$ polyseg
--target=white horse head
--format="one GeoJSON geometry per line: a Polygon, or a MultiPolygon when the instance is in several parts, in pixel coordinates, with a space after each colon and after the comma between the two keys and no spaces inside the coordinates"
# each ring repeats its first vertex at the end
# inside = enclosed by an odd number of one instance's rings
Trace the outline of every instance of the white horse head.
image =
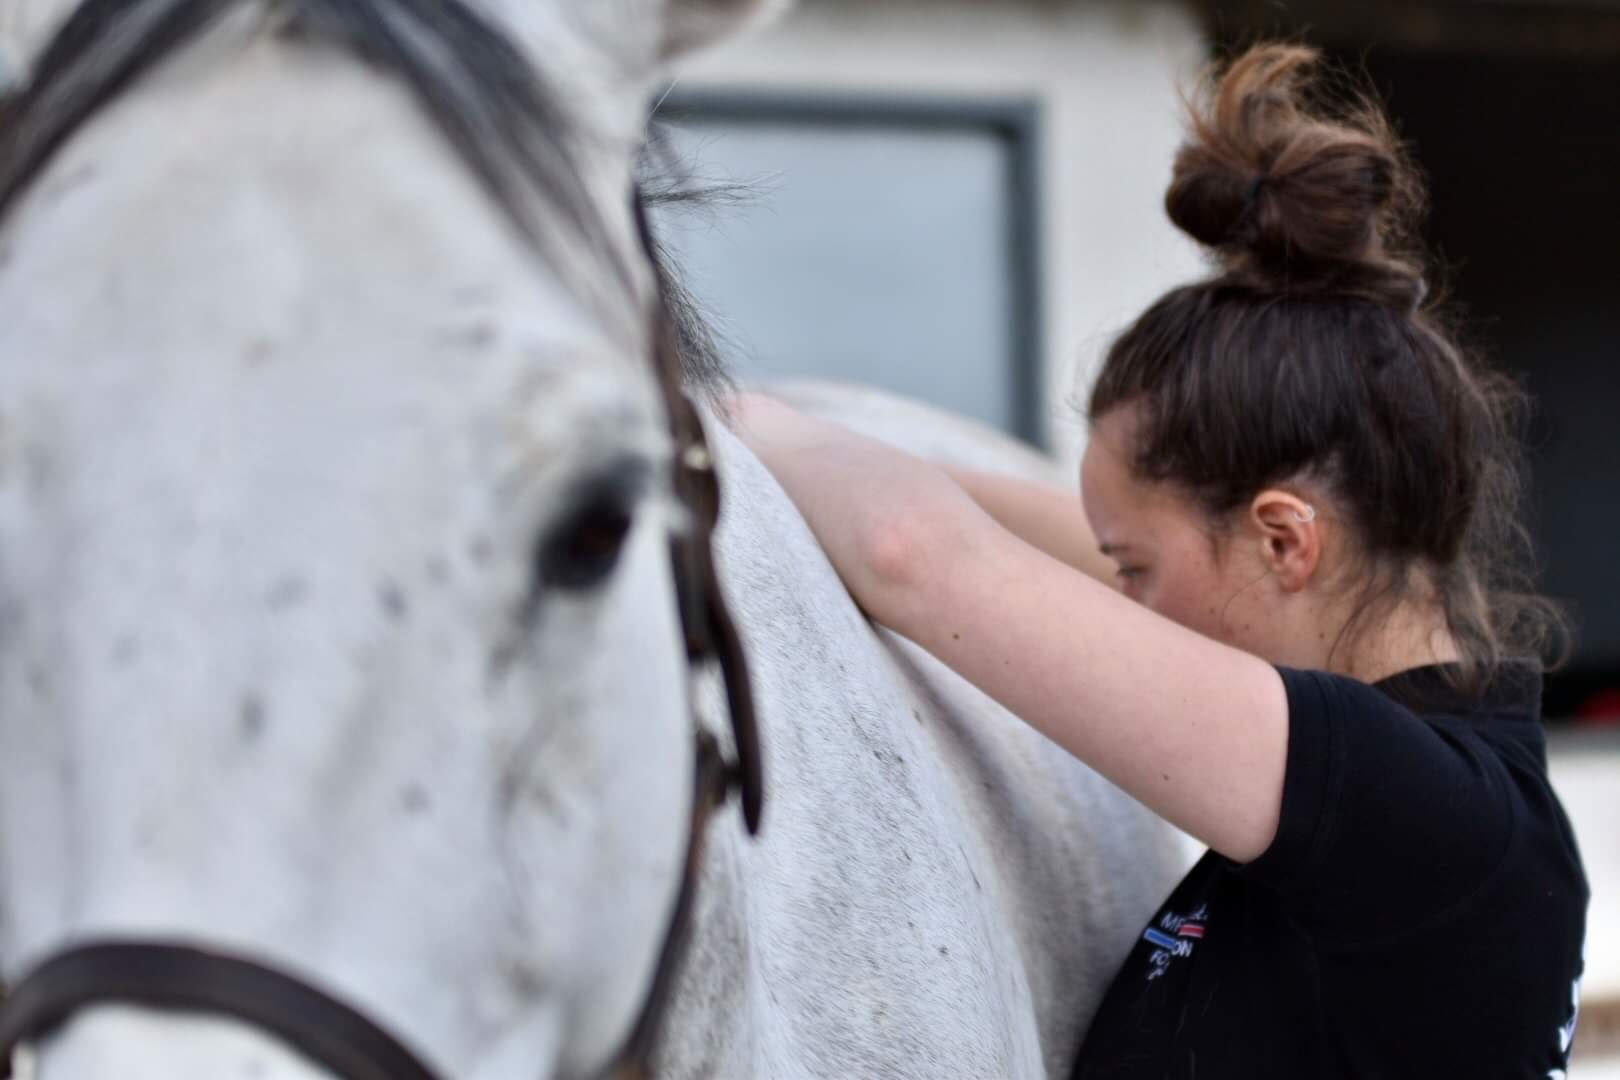
{"type": "MultiPolygon", "coordinates": [[[[669,422],[648,361],[652,280],[637,246],[629,180],[647,92],[671,57],[726,32],[767,5],[729,0],[86,0],[91,17],[69,25],[76,0],[3,0],[0,61],[15,77],[0,138],[0,964],[10,980],[61,947],[105,937],[180,940],[264,958],[357,1004],[448,1076],[590,1076],[610,1060],[641,1008],[681,874],[693,785],[685,658],[672,597],[669,422]]],[[[114,1004],[88,1006],[35,1045],[41,1077],[317,1076],[309,1061],[247,1025],[114,1004]]]]}

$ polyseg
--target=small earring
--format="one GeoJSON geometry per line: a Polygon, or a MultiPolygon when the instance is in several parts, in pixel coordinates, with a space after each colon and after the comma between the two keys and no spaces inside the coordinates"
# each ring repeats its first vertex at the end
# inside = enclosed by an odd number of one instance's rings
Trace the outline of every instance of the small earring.
{"type": "Polygon", "coordinates": [[[1304,524],[1308,524],[1317,520],[1317,513],[1316,509],[1313,505],[1307,504],[1303,513],[1296,508],[1293,512],[1294,516],[1299,523],[1304,524]]]}

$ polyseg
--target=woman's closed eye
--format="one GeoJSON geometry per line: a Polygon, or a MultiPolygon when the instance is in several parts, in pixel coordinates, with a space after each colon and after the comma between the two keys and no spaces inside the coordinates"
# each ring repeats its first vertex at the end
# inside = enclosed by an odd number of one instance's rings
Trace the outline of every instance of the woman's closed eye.
{"type": "Polygon", "coordinates": [[[1118,590],[1128,598],[1140,600],[1141,590],[1150,569],[1146,564],[1130,563],[1118,565],[1115,572],[1118,590]]]}

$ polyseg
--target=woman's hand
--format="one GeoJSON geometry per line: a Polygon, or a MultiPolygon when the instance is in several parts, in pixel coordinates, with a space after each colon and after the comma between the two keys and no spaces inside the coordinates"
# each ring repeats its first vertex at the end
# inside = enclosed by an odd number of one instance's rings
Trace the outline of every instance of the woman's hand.
{"type": "MultiPolygon", "coordinates": [[[[1101,553],[1076,492],[1003,474],[949,465],[935,465],[1003,528],[1057,559],[1113,587],[1117,576],[1113,562],[1101,553]]],[[[737,420],[738,432],[761,458],[792,452],[795,441],[808,446],[833,429],[831,425],[807,417],[766,394],[745,393],[736,398],[727,412],[737,420]]]]}
{"type": "Polygon", "coordinates": [[[764,394],[744,393],[733,399],[726,410],[736,434],[768,467],[803,514],[835,568],[859,604],[878,620],[893,625],[889,602],[922,571],[922,558],[935,545],[913,525],[959,517],[990,524],[969,498],[943,471],[900,451],[829,422],[810,417],[764,394]]]}

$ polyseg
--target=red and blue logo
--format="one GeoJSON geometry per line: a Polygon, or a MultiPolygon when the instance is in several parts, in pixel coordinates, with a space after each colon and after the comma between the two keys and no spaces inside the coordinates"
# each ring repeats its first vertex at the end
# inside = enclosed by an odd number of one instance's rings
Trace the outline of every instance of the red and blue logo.
{"type": "Polygon", "coordinates": [[[1156,925],[1151,925],[1144,931],[1143,939],[1156,947],[1149,958],[1150,970],[1147,977],[1150,981],[1164,974],[1174,959],[1191,956],[1196,943],[1205,937],[1207,921],[1207,907],[1202,905],[1186,916],[1167,911],[1158,920],[1156,925]]]}

